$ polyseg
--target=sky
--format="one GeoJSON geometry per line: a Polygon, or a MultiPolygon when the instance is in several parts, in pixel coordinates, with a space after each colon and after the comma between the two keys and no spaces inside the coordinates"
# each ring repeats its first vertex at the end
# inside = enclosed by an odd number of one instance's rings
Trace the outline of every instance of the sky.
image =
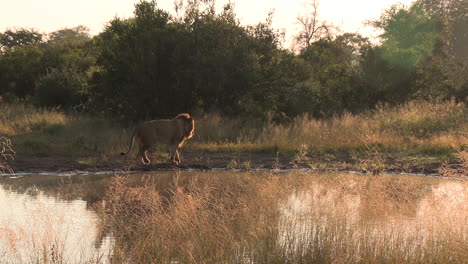
{"type": "MultiPolygon", "coordinates": [[[[43,33],[49,33],[67,27],[72,27],[83,25],[89,28],[92,36],[102,32],[106,23],[115,17],[128,18],[133,16],[134,5],[140,0],[0,0],[0,33],[9,28],[11,29],[24,27],[36,29],[43,33]]],[[[382,11],[394,4],[399,3],[409,5],[415,0],[321,0],[318,10],[319,20],[324,20],[341,28],[343,32],[358,32],[371,38],[379,34],[370,27],[365,27],[362,22],[379,18],[382,11]]],[[[277,29],[286,29],[286,42],[290,42],[293,36],[299,28],[297,21],[298,15],[305,15],[304,3],[309,0],[232,0],[235,5],[235,12],[243,25],[254,24],[265,20],[269,11],[274,10],[273,27],[277,29]]],[[[171,13],[174,9],[174,0],[157,0],[159,7],[171,13]]],[[[228,0],[217,0],[216,4],[220,9],[228,0]]]]}

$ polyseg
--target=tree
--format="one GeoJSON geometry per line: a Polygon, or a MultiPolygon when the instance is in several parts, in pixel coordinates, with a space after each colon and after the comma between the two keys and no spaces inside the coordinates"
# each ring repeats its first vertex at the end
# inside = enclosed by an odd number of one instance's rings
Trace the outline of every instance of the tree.
{"type": "Polygon", "coordinates": [[[317,117],[329,117],[337,114],[341,114],[346,111],[355,113],[369,108],[375,105],[374,91],[363,81],[361,59],[370,47],[370,43],[367,39],[355,34],[347,33],[336,37],[334,40],[328,39],[323,39],[315,42],[308,48],[303,50],[300,56],[310,65],[311,79],[308,84],[310,91],[308,94],[313,95],[315,105],[311,113],[317,117]]]}
{"type": "Polygon", "coordinates": [[[83,91],[83,87],[86,87],[87,83],[86,75],[84,76],[77,71],[71,68],[54,68],[49,70],[49,72],[44,75],[40,76],[36,82],[36,92],[34,98],[34,103],[41,106],[52,107],[61,107],[65,109],[78,105],[84,102],[85,93],[83,91]]]}
{"type": "Polygon", "coordinates": [[[34,94],[35,88],[35,83],[39,76],[45,73],[45,68],[43,67],[42,60],[45,51],[38,45],[26,45],[24,46],[19,46],[8,50],[0,56],[0,69],[2,69],[0,77],[0,94],[22,98],[27,98],[34,94]]]}
{"type": "Polygon", "coordinates": [[[40,46],[43,42],[43,35],[35,30],[22,28],[15,30],[7,29],[4,33],[0,33],[0,94],[7,97],[19,97],[24,98],[33,93],[36,77],[42,72],[41,63],[43,52],[40,46]]]}
{"type": "Polygon", "coordinates": [[[80,45],[87,42],[91,39],[89,32],[89,28],[84,26],[80,25],[72,28],[64,28],[53,32],[48,35],[48,43],[53,43],[59,45],[80,45]]]}
{"type": "Polygon", "coordinates": [[[393,103],[400,103],[413,98],[433,99],[446,98],[451,94],[452,87],[447,83],[447,76],[442,72],[440,67],[434,59],[440,44],[442,26],[440,20],[432,16],[418,3],[407,8],[401,5],[395,5],[384,12],[379,21],[374,21],[373,25],[383,30],[381,35],[382,43],[368,58],[367,65],[373,65],[374,69],[367,68],[370,80],[378,80],[372,76],[382,76],[380,84],[376,84],[378,89],[382,92],[382,101],[393,103]]]}
{"type": "MultiPolygon", "coordinates": [[[[33,31],[18,31],[21,36],[30,34],[29,42],[25,37],[11,38],[16,40],[8,43],[21,43],[14,46],[9,46],[0,56],[0,68],[2,72],[0,79],[0,94],[31,100],[40,105],[51,106],[71,106],[81,103],[87,88],[87,81],[95,63],[95,54],[94,49],[90,44],[91,39],[86,28],[79,26],[71,29],[63,29],[50,33],[47,41],[39,41],[33,31]],[[60,96],[66,94],[68,96],[60,96]],[[63,97],[59,99],[52,99],[63,97]]],[[[10,33],[2,35],[14,36],[10,33]]]]}
{"type": "Polygon", "coordinates": [[[88,71],[95,63],[97,53],[95,49],[92,45],[91,38],[89,34],[89,29],[83,26],[78,26],[73,28],[66,28],[55,31],[48,35],[48,41],[43,46],[45,51],[44,64],[49,69],[73,69],[79,72],[84,73],[88,71]]]}
{"type": "Polygon", "coordinates": [[[439,37],[437,46],[432,59],[432,64],[441,74],[446,76],[445,84],[451,89],[450,96],[454,96],[460,100],[466,100],[468,96],[466,89],[468,85],[468,77],[466,73],[468,70],[468,30],[468,2],[464,0],[418,0],[417,4],[421,6],[431,17],[438,20],[441,25],[441,31],[439,37]]]}
{"type": "Polygon", "coordinates": [[[439,21],[442,27],[442,37],[440,40],[445,47],[447,54],[449,54],[455,58],[460,62],[464,62],[468,61],[468,48],[466,44],[468,41],[468,32],[466,29],[468,26],[468,3],[464,0],[418,0],[417,5],[421,6],[428,14],[439,21]]]}
{"type": "Polygon", "coordinates": [[[380,36],[383,40],[381,47],[383,55],[388,62],[398,67],[410,69],[430,56],[436,45],[440,30],[440,25],[438,21],[428,16],[426,12],[418,5],[414,5],[409,8],[399,5],[394,5],[385,11],[379,20],[374,22],[373,25],[378,28],[384,30],[380,36]]]}
{"type": "Polygon", "coordinates": [[[181,112],[211,112],[215,111],[228,116],[246,114],[264,117],[270,113],[279,111],[279,94],[283,92],[285,87],[292,86],[284,81],[288,77],[281,72],[283,60],[292,60],[290,54],[278,48],[281,33],[271,29],[271,19],[254,26],[244,27],[240,24],[230,3],[218,15],[209,1],[203,5],[198,5],[199,1],[190,2],[186,8],[184,17],[173,18],[166,12],[157,8],[156,2],[146,2],[142,1],[135,6],[134,17],[124,20],[117,18],[111,21],[104,32],[97,37],[96,42],[99,50],[98,63],[101,69],[94,75],[91,96],[94,106],[105,112],[110,112],[125,119],[134,120],[173,116],[181,112]],[[207,7],[200,10],[200,6],[207,7]]]}
{"type": "Polygon", "coordinates": [[[3,33],[0,33],[0,53],[4,52],[8,49],[10,49],[21,46],[31,45],[35,45],[39,44],[43,42],[43,36],[44,35],[33,29],[22,28],[14,30],[8,29],[3,33]]]}
{"type": "Polygon", "coordinates": [[[168,13],[158,8],[155,1],[147,2],[142,1],[135,5],[134,17],[126,20],[115,18],[109,23],[104,31],[96,38],[95,43],[99,53],[97,63],[101,69],[94,74],[91,89],[92,99],[90,103],[92,107],[119,117],[135,120],[163,117],[190,110],[192,95],[191,91],[182,90],[191,88],[184,80],[188,73],[182,68],[186,65],[192,51],[190,47],[190,40],[186,37],[187,33],[183,27],[171,23],[171,18],[168,13]]]}
{"type": "Polygon", "coordinates": [[[49,34],[49,38],[47,42],[43,44],[44,54],[42,61],[46,71],[36,81],[36,89],[34,95],[34,102],[39,105],[69,108],[84,104],[87,100],[88,86],[88,82],[94,70],[96,61],[96,53],[94,49],[91,45],[91,38],[89,35],[89,29],[83,26],[78,26],[73,28],[66,28],[58,30],[49,34]]]}
{"type": "Polygon", "coordinates": [[[311,2],[304,4],[306,14],[297,17],[297,22],[301,28],[299,33],[295,37],[295,46],[301,49],[306,49],[310,47],[314,41],[316,41],[322,38],[329,38],[337,29],[336,27],[330,24],[325,21],[319,21],[318,10],[319,4],[319,0],[311,0],[311,2]]]}

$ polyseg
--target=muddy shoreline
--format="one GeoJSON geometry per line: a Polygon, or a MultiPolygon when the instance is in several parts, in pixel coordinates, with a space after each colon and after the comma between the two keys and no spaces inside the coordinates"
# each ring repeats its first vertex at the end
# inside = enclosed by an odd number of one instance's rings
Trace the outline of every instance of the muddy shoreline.
{"type": "MultiPolygon", "coordinates": [[[[362,173],[388,173],[397,174],[402,173],[424,175],[440,175],[440,169],[447,164],[430,163],[419,166],[412,166],[408,164],[400,164],[391,160],[385,162],[385,167],[372,168],[372,165],[363,166],[364,162],[368,164],[369,160],[354,160],[347,157],[340,157],[328,158],[321,156],[315,156],[307,157],[303,160],[298,160],[291,156],[280,156],[269,153],[242,153],[244,154],[221,152],[205,153],[183,152],[182,157],[182,163],[178,165],[171,164],[167,159],[153,155],[151,159],[153,164],[143,165],[132,156],[126,158],[116,155],[105,157],[71,157],[39,155],[17,155],[14,160],[9,160],[10,167],[16,174],[29,174],[47,172],[52,172],[65,174],[84,172],[90,174],[94,172],[113,172],[117,173],[142,171],[181,170],[196,170],[201,171],[224,170],[282,170],[301,169],[319,172],[347,172],[352,171],[362,173]]],[[[455,160],[451,166],[458,166],[455,160]]]]}

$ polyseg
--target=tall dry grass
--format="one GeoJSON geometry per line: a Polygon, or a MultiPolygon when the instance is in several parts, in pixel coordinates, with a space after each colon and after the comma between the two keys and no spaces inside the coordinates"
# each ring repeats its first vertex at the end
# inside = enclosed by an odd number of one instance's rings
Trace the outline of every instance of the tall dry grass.
{"type": "Polygon", "coordinates": [[[13,171],[9,164],[9,160],[13,159],[15,154],[15,151],[13,150],[11,140],[5,137],[1,136],[0,137],[0,176],[6,172],[13,173],[13,171]]]}
{"type": "Polygon", "coordinates": [[[126,135],[126,130],[111,120],[100,118],[94,116],[75,113],[67,114],[58,109],[49,109],[39,108],[23,103],[5,104],[0,105],[0,135],[4,135],[9,137],[14,141],[15,149],[18,153],[25,154],[77,155],[83,154],[98,153],[104,154],[109,153],[116,153],[125,147],[128,142],[126,135]]]}
{"type": "Polygon", "coordinates": [[[123,177],[115,178],[105,196],[103,209],[105,223],[111,225],[115,236],[114,260],[118,262],[128,260],[138,263],[162,263],[176,260],[182,263],[214,263],[221,259],[234,264],[243,258],[243,248],[257,243],[257,250],[263,250],[266,255],[274,245],[260,245],[265,237],[273,235],[278,227],[270,222],[278,212],[267,210],[260,205],[279,199],[283,193],[275,193],[272,189],[282,181],[280,177],[272,178],[265,181],[252,181],[253,177],[231,174],[219,180],[214,176],[206,175],[190,178],[176,176],[168,183],[146,181],[144,185],[133,184],[129,178],[123,177]],[[266,228],[261,229],[248,223],[258,223],[266,228]],[[250,199],[259,194],[256,201],[250,199]]]}
{"type": "Polygon", "coordinates": [[[443,179],[401,176],[381,176],[377,177],[345,174],[326,175],[294,173],[282,174],[260,173],[184,173],[173,175],[170,181],[161,181],[149,176],[141,186],[131,177],[117,177],[113,180],[100,208],[104,223],[111,226],[116,240],[112,258],[114,262],[147,263],[464,263],[468,258],[467,190],[468,182],[443,179]]]}
{"type": "MultiPolygon", "coordinates": [[[[468,108],[463,103],[447,102],[434,103],[426,102],[411,102],[395,108],[381,107],[374,111],[358,115],[347,114],[327,120],[316,120],[306,115],[297,118],[286,124],[262,123],[254,119],[226,119],[214,114],[204,117],[197,117],[195,136],[184,145],[185,150],[194,152],[215,151],[240,152],[271,152],[273,157],[278,151],[283,154],[291,155],[301,149],[308,153],[317,154],[331,153],[351,156],[369,152],[389,153],[394,160],[421,155],[435,157],[439,163],[452,158],[457,153],[466,149],[468,145],[468,108]]],[[[0,106],[0,134],[11,138],[18,153],[25,154],[44,154],[68,156],[72,155],[79,156],[101,155],[105,158],[126,149],[133,126],[125,127],[119,123],[96,116],[80,114],[66,114],[59,110],[46,110],[19,103],[0,106]]],[[[93,162],[91,158],[83,163],[93,162]]]]}
{"type": "Polygon", "coordinates": [[[359,115],[347,114],[327,120],[315,120],[306,115],[296,118],[290,123],[285,125],[269,123],[261,126],[252,122],[245,122],[239,119],[223,119],[218,116],[210,116],[198,122],[197,133],[197,140],[192,143],[193,149],[218,150],[227,150],[231,149],[246,150],[276,150],[292,152],[305,145],[309,147],[315,152],[363,150],[370,145],[375,145],[382,151],[411,151],[425,153],[451,153],[456,149],[466,148],[468,144],[468,109],[463,103],[447,102],[436,103],[426,102],[411,102],[396,108],[381,107],[374,111],[359,115]]]}

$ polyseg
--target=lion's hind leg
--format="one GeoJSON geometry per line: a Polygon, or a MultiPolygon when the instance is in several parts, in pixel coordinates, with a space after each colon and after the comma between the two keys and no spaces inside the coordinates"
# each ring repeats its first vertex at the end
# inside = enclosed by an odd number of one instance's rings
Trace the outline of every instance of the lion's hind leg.
{"type": "Polygon", "coordinates": [[[149,147],[145,146],[142,146],[139,151],[138,156],[137,158],[141,157],[143,164],[148,165],[149,165],[151,161],[149,159],[147,155],[148,153],[149,147]]]}

